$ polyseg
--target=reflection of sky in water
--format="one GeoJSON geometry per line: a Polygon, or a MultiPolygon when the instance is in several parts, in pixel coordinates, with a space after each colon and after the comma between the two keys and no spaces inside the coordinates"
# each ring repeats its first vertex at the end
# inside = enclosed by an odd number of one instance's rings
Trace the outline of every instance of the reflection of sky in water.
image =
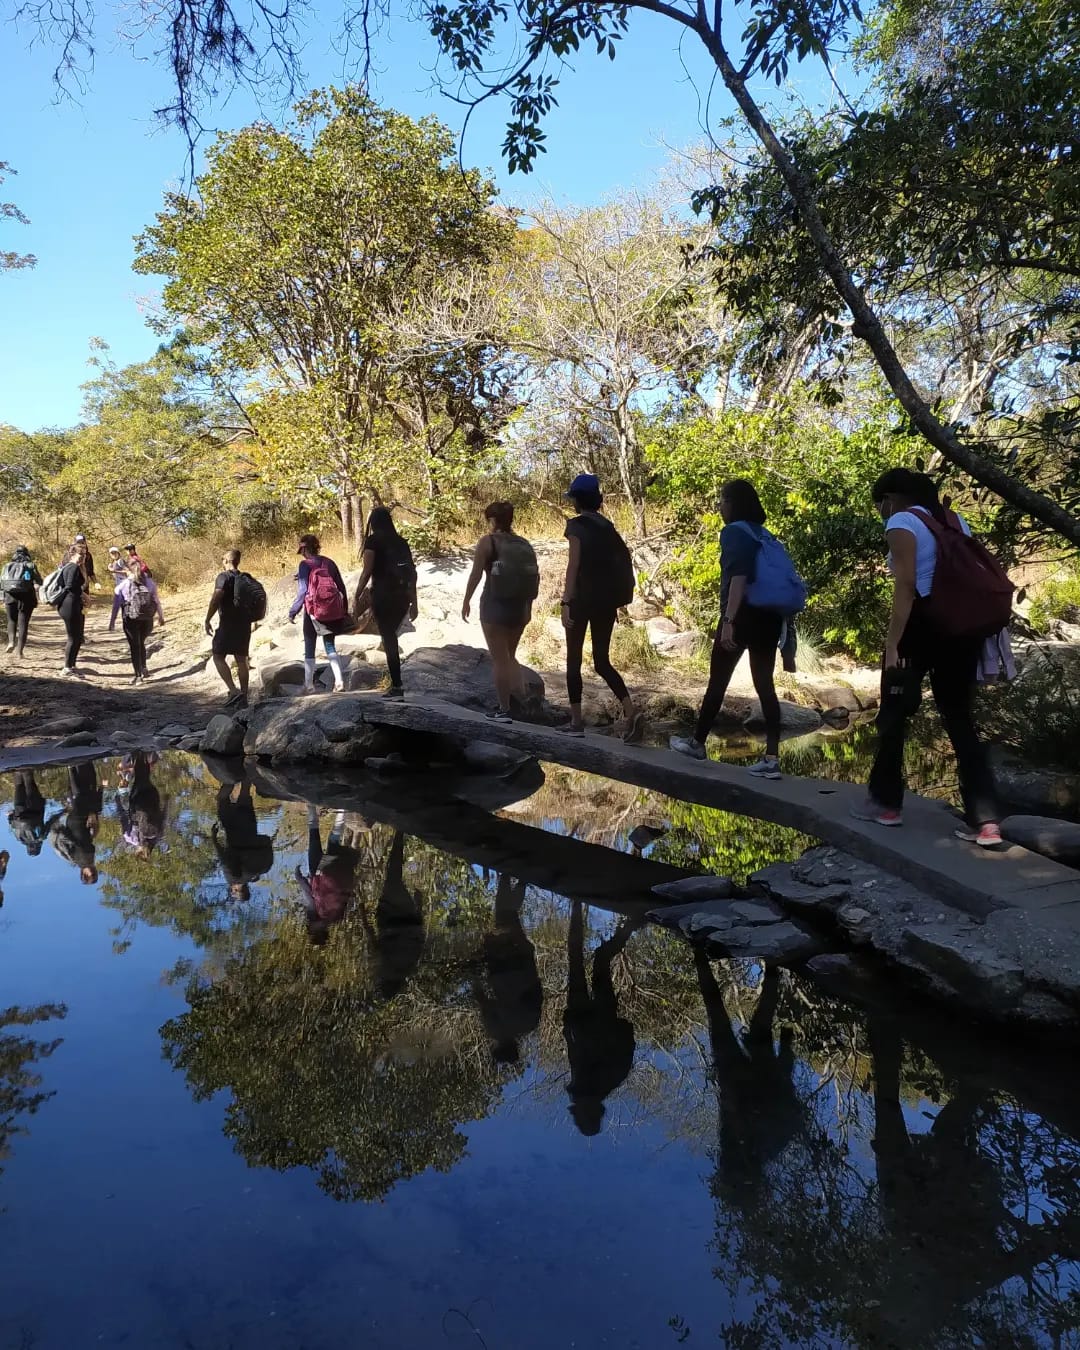
{"type": "MultiPolygon", "coordinates": [[[[63,1003],[68,1016],[0,1029],[0,1129],[16,1128],[0,1147],[0,1349],[107,1346],[335,1350],[356,1347],[661,1347],[667,1345],[1073,1345],[1080,1227],[1077,1103],[1058,1063],[981,1045],[938,1025],[856,1013],[789,975],[765,984],[759,968],[731,963],[697,970],[689,950],[651,928],[627,935],[618,918],[594,909],[584,917],[586,998],[597,999],[596,958],[608,952],[616,1017],[633,1025],[633,1068],[609,1090],[598,1134],[581,1134],[570,1114],[565,1005],[573,977],[571,905],[530,887],[519,915],[544,990],[538,1025],[520,1036],[520,1061],[495,1065],[479,1004],[507,990],[492,983],[494,875],[407,838],[401,852],[405,904],[419,892],[424,940],[392,1005],[380,999],[371,968],[403,957],[378,910],[394,837],[381,825],[356,832],[359,892],[322,947],[309,941],[295,868],[310,872],[305,807],[257,800],[258,829],[276,839],[271,869],[233,902],[213,844],[216,783],[200,762],[173,755],[153,768],[168,847],[142,859],[121,839],[112,768],[95,849],[100,881],[88,886],[48,842],[31,858],[0,814],[0,846],[11,853],[0,916],[0,1010],[63,1003]],[[334,1200],[333,1185],[381,1185],[398,1169],[379,1200],[334,1200]],[[56,1050],[27,1065],[10,1047],[57,1039],[56,1050]],[[19,1093],[50,1093],[33,1114],[19,1110],[19,1093]],[[390,1120],[398,1089],[409,1109],[390,1120]],[[15,1086],[19,1069],[42,1081],[15,1086]]],[[[652,848],[656,857],[723,849],[701,813],[652,848]]],[[[601,825],[622,842],[636,819],[664,816],[663,801],[629,794],[630,815],[605,806],[601,825]]],[[[68,791],[65,771],[37,773],[51,821],[68,791]]],[[[609,1029],[587,1070],[602,1085],[620,1039],[609,1029]]],[[[549,828],[588,829],[553,814],[551,798],[537,805],[549,828]]],[[[318,818],[323,848],[334,814],[318,818]]]]}

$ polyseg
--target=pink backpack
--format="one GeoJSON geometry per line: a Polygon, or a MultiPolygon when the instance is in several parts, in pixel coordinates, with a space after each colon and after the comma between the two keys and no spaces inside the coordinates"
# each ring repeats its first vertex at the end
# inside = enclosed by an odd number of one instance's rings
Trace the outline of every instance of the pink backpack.
{"type": "Polygon", "coordinates": [[[324,560],[320,558],[311,562],[307,583],[307,589],[304,601],[304,608],[312,619],[325,624],[332,623],[346,617],[346,604],[324,560]]]}

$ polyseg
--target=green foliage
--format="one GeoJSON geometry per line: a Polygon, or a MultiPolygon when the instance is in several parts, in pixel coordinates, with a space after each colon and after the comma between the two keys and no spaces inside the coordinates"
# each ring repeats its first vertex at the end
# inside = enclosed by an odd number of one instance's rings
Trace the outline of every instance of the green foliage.
{"type": "Polygon", "coordinates": [[[1036,630],[1045,631],[1057,619],[1072,624],[1080,623],[1080,567],[1074,566],[1071,571],[1052,577],[1036,586],[1031,601],[1029,618],[1036,630]]]}
{"type": "Polygon", "coordinates": [[[1080,662],[1073,651],[1050,648],[1032,648],[1027,654],[1021,676],[1010,684],[988,687],[982,695],[987,709],[984,720],[996,740],[1012,749],[1030,763],[1059,766],[1074,772],[1080,761],[1080,662]]]}
{"type": "Polygon", "coordinates": [[[225,375],[246,372],[254,379],[249,412],[258,434],[251,453],[262,479],[316,513],[339,493],[387,496],[401,478],[430,488],[444,450],[458,432],[498,417],[499,402],[481,379],[488,336],[450,351],[415,338],[417,309],[454,270],[482,269],[507,236],[508,226],[491,209],[494,186],[475,170],[461,171],[452,134],[432,117],[417,121],[378,106],[357,87],[314,93],[296,105],[294,123],[281,131],[262,122],[219,136],[197,181],[198,196],[168,194],[163,211],[137,241],[136,271],[166,277],[163,300],[168,319],[186,324],[225,375]]]}
{"type": "Polygon", "coordinates": [[[65,1018],[67,1009],[62,1005],[49,1004],[28,1008],[14,1006],[0,1010],[0,1164],[10,1154],[12,1137],[25,1131],[25,1127],[18,1124],[19,1117],[34,1114],[53,1093],[41,1090],[43,1080],[35,1066],[50,1056],[61,1043],[59,1038],[48,1043],[15,1033],[10,1028],[27,1027],[39,1022],[65,1018]]]}
{"type": "Polygon", "coordinates": [[[652,497],[674,516],[677,527],[676,556],[669,566],[669,575],[685,589],[697,621],[705,628],[714,627],[719,610],[720,573],[718,539],[722,523],[718,510],[719,490],[728,478],[746,477],[757,486],[773,530],[785,543],[811,594],[804,622],[828,644],[866,657],[877,652],[884,630],[890,586],[884,569],[882,529],[870,502],[870,486],[887,465],[914,461],[915,444],[878,418],[847,434],[810,412],[797,413],[790,405],[762,414],[734,412],[686,421],[657,417],[642,432],[654,474],[652,497]]]}
{"type": "MultiPolygon", "coordinates": [[[[37,259],[31,254],[20,254],[13,251],[0,249],[0,273],[36,266],[37,259]]],[[[27,217],[13,202],[0,202],[0,221],[9,220],[25,225],[29,224],[27,217]]],[[[7,162],[0,161],[0,184],[2,184],[6,176],[16,172],[7,162]]]]}

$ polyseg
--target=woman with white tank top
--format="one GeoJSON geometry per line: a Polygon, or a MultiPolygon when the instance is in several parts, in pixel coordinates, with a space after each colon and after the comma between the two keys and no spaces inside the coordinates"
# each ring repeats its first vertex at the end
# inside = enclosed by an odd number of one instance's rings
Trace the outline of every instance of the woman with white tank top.
{"type": "Polygon", "coordinates": [[[974,724],[974,696],[982,640],[943,633],[927,614],[925,602],[931,593],[938,546],[926,518],[971,532],[960,516],[951,519],[940,503],[935,485],[927,475],[898,467],[881,475],[872,491],[874,503],[885,524],[894,591],[883,661],[882,696],[877,722],[879,741],[865,804],[852,810],[853,816],[885,826],[901,826],[904,790],[903,757],[909,716],[920,706],[922,681],[929,674],[932,695],[955,752],[967,824],[958,836],[987,848],[1001,843],[996,796],[989,761],[974,724]]]}

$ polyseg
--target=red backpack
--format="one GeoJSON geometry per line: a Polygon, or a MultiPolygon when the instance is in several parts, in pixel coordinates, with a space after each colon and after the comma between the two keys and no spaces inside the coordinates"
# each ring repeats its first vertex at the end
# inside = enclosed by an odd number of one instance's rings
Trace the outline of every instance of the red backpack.
{"type": "Polygon", "coordinates": [[[985,639],[1007,627],[1011,617],[1014,586],[999,563],[980,541],[964,533],[956,513],[949,511],[946,525],[925,511],[919,511],[919,517],[935,537],[937,554],[930,594],[927,601],[927,614],[938,629],[949,636],[985,639]]]}
{"type": "Polygon", "coordinates": [[[346,603],[324,560],[320,558],[311,562],[307,583],[307,588],[303,606],[312,619],[325,624],[333,623],[346,617],[346,603]]]}

